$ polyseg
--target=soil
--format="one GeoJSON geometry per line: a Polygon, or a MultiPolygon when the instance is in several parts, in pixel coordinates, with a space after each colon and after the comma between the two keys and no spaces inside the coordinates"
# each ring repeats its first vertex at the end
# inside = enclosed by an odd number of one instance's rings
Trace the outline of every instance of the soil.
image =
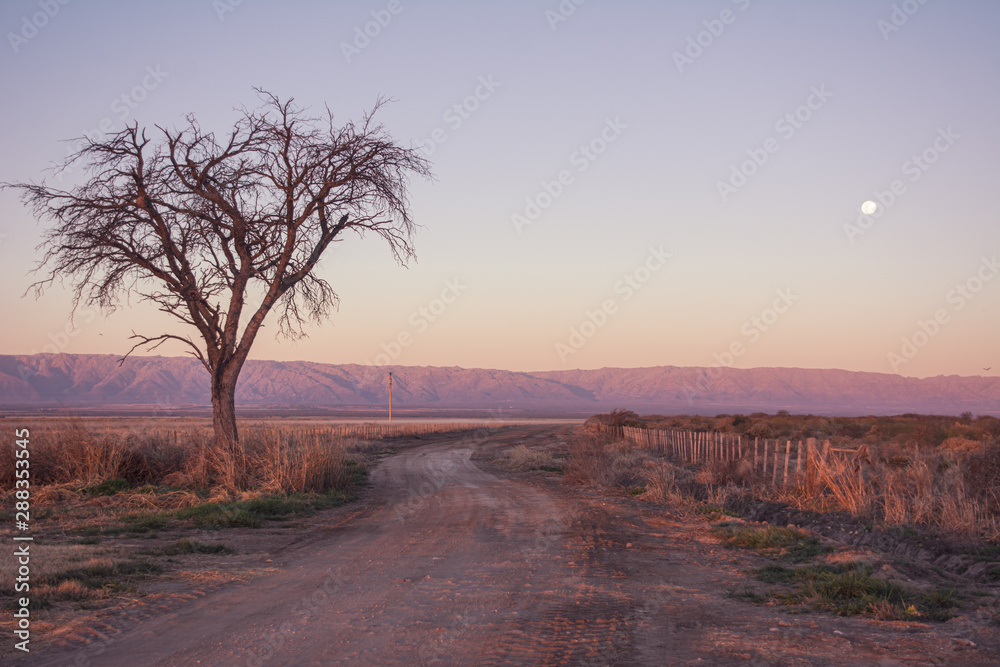
{"type": "MultiPolygon", "coordinates": [[[[10,638],[4,640],[4,663],[42,665],[324,665],[336,664],[465,665],[533,664],[622,665],[750,664],[763,665],[1000,665],[1000,628],[996,624],[997,592],[987,589],[981,605],[965,602],[959,616],[944,623],[886,622],[821,613],[791,614],[784,607],[752,604],[726,595],[752,582],[747,571],[767,561],[753,552],[723,548],[709,530],[710,521],[694,512],[642,502],[614,491],[567,485],[551,473],[509,473],[489,460],[496,451],[517,444],[540,447],[566,441],[572,427],[533,425],[507,428],[485,438],[457,433],[416,438],[377,465],[359,501],[297,521],[271,524],[266,528],[161,533],[155,540],[122,540],[120,544],[146,546],[187,536],[207,543],[224,542],[235,554],[190,554],[166,560],[167,573],[142,583],[146,594],[99,611],[54,611],[34,626],[31,656],[10,656],[10,638]]],[[[831,558],[880,558],[867,547],[831,542],[837,549],[831,558]]]]}

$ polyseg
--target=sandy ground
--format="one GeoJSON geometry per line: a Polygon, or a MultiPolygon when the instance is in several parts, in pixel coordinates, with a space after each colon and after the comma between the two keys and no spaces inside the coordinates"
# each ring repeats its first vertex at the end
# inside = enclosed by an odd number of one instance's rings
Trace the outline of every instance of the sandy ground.
{"type": "Polygon", "coordinates": [[[379,464],[361,501],[311,518],[308,528],[268,534],[274,546],[256,569],[247,565],[241,576],[219,581],[189,581],[170,595],[150,595],[123,611],[104,611],[90,619],[90,632],[55,633],[41,652],[22,663],[38,665],[488,665],[511,664],[633,665],[740,664],[763,665],[1000,665],[1000,630],[961,618],[937,624],[879,622],[817,613],[797,615],[728,598],[725,591],[743,585],[755,556],[722,548],[708,533],[706,521],[634,500],[565,485],[538,475],[511,475],[470,459],[474,451],[566,437],[569,427],[521,425],[484,440],[456,434],[430,436],[379,464]]]}

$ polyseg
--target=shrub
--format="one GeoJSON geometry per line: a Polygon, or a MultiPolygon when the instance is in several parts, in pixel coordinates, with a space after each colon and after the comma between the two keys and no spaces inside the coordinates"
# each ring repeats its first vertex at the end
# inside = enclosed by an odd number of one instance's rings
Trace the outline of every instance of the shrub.
{"type": "Polygon", "coordinates": [[[524,445],[517,445],[509,450],[497,461],[511,470],[519,471],[540,470],[561,470],[562,463],[554,458],[550,453],[531,449],[524,445]]]}

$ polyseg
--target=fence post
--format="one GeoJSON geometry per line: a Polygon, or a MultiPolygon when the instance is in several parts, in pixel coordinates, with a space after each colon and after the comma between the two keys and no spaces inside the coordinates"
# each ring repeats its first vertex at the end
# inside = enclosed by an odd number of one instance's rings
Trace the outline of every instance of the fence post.
{"type": "Polygon", "coordinates": [[[787,488],[788,480],[788,473],[791,445],[791,441],[786,441],[786,448],[784,464],[783,486],[787,488]]]}
{"type": "Polygon", "coordinates": [[[776,440],[775,444],[773,465],[772,472],[772,486],[777,486],[777,479],[779,464],[779,457],[780,441],[776,440]]]}
{"type": "Polygon", "coordinates": [[[811,496],[815,493],[816,489],[817,476],[816,459],[817,455],[816,448],[816,438],[808,438],[806,446],[807,447],[805,464],[806,470],[807,494],[811,496]]]}
{"type": "Polygon", "coordinates": [[[800,479],[802,471],[802,458],[803,444],[802,440],[798,440],[798,448],[796,470],[796,480],[800,479]]]}

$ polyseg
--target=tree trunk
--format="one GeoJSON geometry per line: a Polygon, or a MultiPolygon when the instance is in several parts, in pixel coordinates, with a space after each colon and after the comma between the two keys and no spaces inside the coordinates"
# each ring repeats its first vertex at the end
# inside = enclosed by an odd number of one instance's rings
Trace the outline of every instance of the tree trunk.
{"type": "Polygon", "coordinates": [[[235,452],[239,442],[235,410],[235,399],[236,377],[229,373],[214,373],[212,379],[212,397],[214,442],[221,451],[235,452]]]}

